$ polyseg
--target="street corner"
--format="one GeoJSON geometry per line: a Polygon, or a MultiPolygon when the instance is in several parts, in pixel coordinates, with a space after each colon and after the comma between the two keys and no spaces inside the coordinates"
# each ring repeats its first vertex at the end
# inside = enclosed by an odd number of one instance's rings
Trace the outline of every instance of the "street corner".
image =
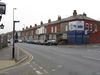
{"type": "Polygon", "coordinates": [[[33,56],[29,52],[26,51],[21,49],[21,48],[20,51],[18,51],[17,53],[19,52],[24,55],[23,56],[20,56],[19,53],[15,59],[10,59],[9,61],[7,58],[6,60],[0,60],[0,74],[1,72],[6,72],[7,70],[14,69],[20,66],[22,66],[31,63],[32,60],[33,60],[33,56]],[[18,57],[18,59],[16,59],[18,57]],[[19,59],[19,57],[21,58],[19,59]],[[19,56],[18,56],[19,55],[19,56]]]}
{"type": "Polygon", "coordinates": [[[13,60],[0,60],[0,71],[6,69],[15,65],[17,63],[13,60]]]}

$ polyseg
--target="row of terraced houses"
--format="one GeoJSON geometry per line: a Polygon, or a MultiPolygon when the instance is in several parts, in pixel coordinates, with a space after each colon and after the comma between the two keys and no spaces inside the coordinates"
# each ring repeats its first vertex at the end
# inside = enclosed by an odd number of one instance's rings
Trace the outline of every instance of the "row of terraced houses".
{"type": "Polygon", "coordinates": [[[61,16],[58,16],[58,19],[55,21],[51,21],[51,19],[48,20],[48,23],[44,23],[41,21],[40,25],[35,24],[35,25],[33,28],[30,24],[30,27],[23,28],[21,32],[20,33],[20,38],[24,41],[40,41],[38,42],[42,43],[48,40],[52,40],[52,39],[57,41],[60,44],[65,44],[63,43],[70,44],[83,44],[96,43],[100,43],[100,21],[98,21],[89,17],[88,18],[86,13],[81,14],[77,14],[77,12],[75,9],[73,12],[73,15],[69,17],[65,18],[62,19],[61,16]]]}

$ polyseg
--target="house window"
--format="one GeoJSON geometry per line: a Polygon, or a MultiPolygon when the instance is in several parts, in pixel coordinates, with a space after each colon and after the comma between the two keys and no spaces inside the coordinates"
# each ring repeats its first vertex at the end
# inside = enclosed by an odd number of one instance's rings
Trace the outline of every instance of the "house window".
{"type": "Polygon", "coordinates": [[[53,34],[53,27],[51,27],[51,31],[53,34]]]}
{"type": "Polygon", "coordinates": [[[97,25],[95,23],[95,32],[97,32],[97,25]]]}
{"type": "Polygon", "coordinates": [[[90,24],[86,23],[85,30],[89,30],[89,25],[90,24]]]}
{"type": "Polygon", "coordinates": [[[92,24],[90,24],[90,31],[92,31],[92,24]]]}
{"type": "Polygon", "coordinates": [[[66,25],[66,31],[68,31],[68,25],[66,25]]]}
{"type": "Polygon", "coordinates": [[[55,26],[55,34],[57,31],[57,26],[55,26]]]}

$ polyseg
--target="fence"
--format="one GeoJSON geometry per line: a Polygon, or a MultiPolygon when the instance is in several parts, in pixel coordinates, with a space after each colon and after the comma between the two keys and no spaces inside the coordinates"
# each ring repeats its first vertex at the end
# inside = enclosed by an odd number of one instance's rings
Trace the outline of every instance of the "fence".
{"type": "Polygon", "coordinates": [[[0,49],[6,47],[8,45],[7,40],[7,36],[5,35],[0,35],[0,49]]]}

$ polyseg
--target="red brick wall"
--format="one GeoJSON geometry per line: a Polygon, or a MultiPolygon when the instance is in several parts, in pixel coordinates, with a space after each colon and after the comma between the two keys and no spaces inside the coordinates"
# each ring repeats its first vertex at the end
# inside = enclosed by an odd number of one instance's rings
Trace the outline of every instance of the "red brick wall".
{"type": "Polygon", "coordinates": [[[53,26],[53,31],[55,34],[55,25],[57,28],[57,32],[60,32],[60,24],[52,24],[54,25],[50,24],[47,26],[47,33],[52,33],[52,30],[51,30],[53,26]]]}
{"type": "Polygon", "coordinates": [[[96,25],[95,22],[91,21],[86,21],[88,20],[84,21],[85,25],[85,31],[88,23],[88,27],[89,31],[94,31],[96,27],[94,26],[96,25]]]}
{"type": "Polygon", "coordinates": [[[48,25],[47,28],[47,33],[51,33],[51,26],[53,25],[48,25]]]}
{"type": "Polygon", "coordinates": [[[60,32],[60,24],[58,24],[57,27],[57,32],[60,32]]]}
{"type": "Polygon", "coordinates": [[[90,34],[89,39],[89,43],[100,43],[100,31],[90,34]]]}

